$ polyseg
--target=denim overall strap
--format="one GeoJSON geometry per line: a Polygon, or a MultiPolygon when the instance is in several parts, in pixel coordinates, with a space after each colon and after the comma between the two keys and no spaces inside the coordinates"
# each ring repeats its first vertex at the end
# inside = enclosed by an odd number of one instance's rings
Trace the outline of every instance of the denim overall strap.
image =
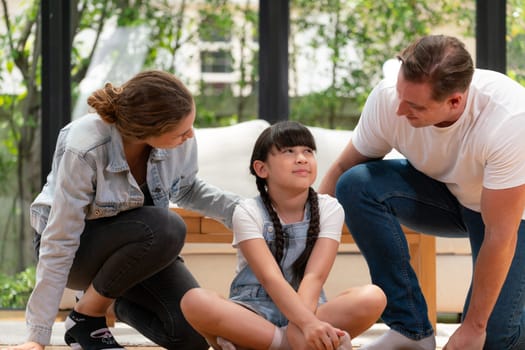
{"type": "MultiPolygon", "coordinates": [[[[283,326],[287,324],[287,320],[283,314],[279,311],[271,299],[257,279],[249,266],[245,266],[237,275],[233,281],[230,290],[230,299],[247,304],[256,311],[271,322],[279,326],[283,326]]],[[[297,290],[298,286],[292,285],[293,278],[292,269],[292,265],[305,248],[306,239],[310,220],[309,207],[307,205],[306,215],[304,220],[298,223],[288,224],[283,224],[283,233],[285,236],[285,245],[283,253],[283,257],[280,264],[285,279],[297,290]]],[[[275,231],[269,215],[260,197],[257,197],[257,202],[263,216],[263,236],[270,248],[275,240],[275,231]]],[[[326,299],[323,292],[319,302],[325,302],[326,299]]]]}

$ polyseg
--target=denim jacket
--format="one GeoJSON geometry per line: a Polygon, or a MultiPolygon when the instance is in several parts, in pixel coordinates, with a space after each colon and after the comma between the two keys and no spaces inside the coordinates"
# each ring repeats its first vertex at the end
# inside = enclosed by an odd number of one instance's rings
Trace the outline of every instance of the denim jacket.
{"type": "MultiPolygon", "coordinates": [[[[64,127],[59,133],[51,170],[44,187],[32,204],[30,210],[32,227],[42,236],[34,291],[28,303],[26,317],[30,340],[43,344],[49,344],[52,326],[86,220],[114,216],[121,212],[142,206],[144,201],[144,195],[131,173],[124,154],[122,139],[114,124],[105,123],[97,114],[88,114],[64,127]]],[[[220,220],[230,227],[232,214],[239,197],[208,184],[196,177],[198,169],[196,140],[192,137],[174,149],[152,149],[147,165],[147,183],[155,206],[168,207],[171,202],[188,209],[195,210],[220,220]]]]}

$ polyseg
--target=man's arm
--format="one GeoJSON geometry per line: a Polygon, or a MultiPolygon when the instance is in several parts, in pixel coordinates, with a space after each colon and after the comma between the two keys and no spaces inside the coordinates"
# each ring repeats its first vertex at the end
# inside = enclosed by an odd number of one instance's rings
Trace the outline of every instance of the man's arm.
{"type": "Polygon", "coordinates": [[[336,183],[339,178],[345,171],[354,166],[358,164],[362,163],[371,159],[371,158],[366,157],[357,151],[352,142],[352,140],[350,140],[346,147],[330,167],[323,178],[319,187],[318,192],[334,196],[335,192],[336,183]]]}
{"type": "Polygon", "coordinates": [[[481,201],[481,212],[485,227],[485,235],[474,269],[471,300],[462,325],[451,338],[445,349],[471,349],[470,345],[475,343],[475,339],[483,339],[483,342],[479,342],[481,350],[483,344],[488,321],[507,275],[514,256],[517,243],[517,232],[525,207],[525,184],[514,188],[498,190],[483,189],[481,201]]]}
{"type": "Polygon", "coordinates": [[[507,275],[516,249],[517,233],[525,207],[525,184],[514,188],[499,190],[483,189],[481,201],[481,211],[485,226],[485,237],[478,256],[474,272],[471,302],[465,318],[465,321],[484,328],[495,304],[507,275]]]}

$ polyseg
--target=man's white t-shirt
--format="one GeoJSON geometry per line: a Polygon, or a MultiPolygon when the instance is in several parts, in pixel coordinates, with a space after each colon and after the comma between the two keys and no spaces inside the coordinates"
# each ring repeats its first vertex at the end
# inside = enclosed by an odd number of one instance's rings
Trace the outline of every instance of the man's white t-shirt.
{"type": "Polygon", "coordinates": [[[384,80],[372,91],[365,105],[359,122],[352,136],[353,145],[364,156],[375,158],[383,157],[394,148],[409,160],[416,169],[445,184],[462,205],[472,210],[480,212],[481,192],[483,187],[490,189],[505,189],[525,184],[525,88],[505,75],[492,71],[476,69],[469,89],[465,111],[455,123],[448,127],[440,128],[433,126],[418,128],[412,127],[406,118],[397,115],[396,111],[399,103],[396,90],[396,81],[384,80]]]}
{"type": "MultiPolygon", "coordinates": [[[[237,206],[233,215],[233,246],[237,248],[239,243],[245,240],[260,238],[264,239],[263,232],[263,214],[260,207],[255,198],[243,199],[237,206]]],[[[319,238],[326,237],[340,242],[342,229],[344,221],[344,210],[338,201],[334,198],[325,194],[318,194],[318,198],[320,218],[320,227],[319,238]]],[[[236,274],[244,268],[247,264],[246,260],[239,248],[237,251],[237,263],[236,274]]]]}

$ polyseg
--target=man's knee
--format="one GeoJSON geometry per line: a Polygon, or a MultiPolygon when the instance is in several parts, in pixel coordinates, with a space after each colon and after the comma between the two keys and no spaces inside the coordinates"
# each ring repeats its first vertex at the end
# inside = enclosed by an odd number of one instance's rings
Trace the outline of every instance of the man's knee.
{"type": "Polygon", "coordinates": [[[367,164],[359,164],[349,169],[341,175],[337,182],[336,187],[335,195],[343,205],[346,201],[351,201],[362,192],[366,191],[366,187],[371,183],[371,179],[367,164]]]}

